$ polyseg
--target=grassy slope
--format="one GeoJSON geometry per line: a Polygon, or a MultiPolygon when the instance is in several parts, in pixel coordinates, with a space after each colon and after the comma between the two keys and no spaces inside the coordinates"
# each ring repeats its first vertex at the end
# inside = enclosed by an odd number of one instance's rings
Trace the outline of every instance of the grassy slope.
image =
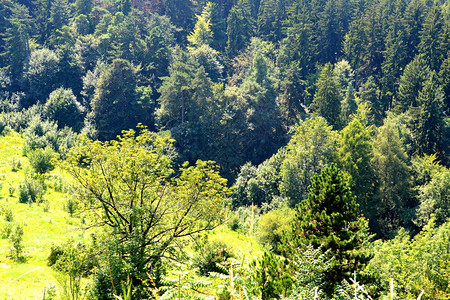
{"type": "MultiPolygon", "coordinates": [[[[67,195],[56,192],[50,187],[54,186],[51,181],[60,176],[58,170],[53,171],[47,178],[48,189],[43,199],[50,201],[47,212],[44,204],[36,205],[22,204],[18,202],[18,186],[24,179],[25,175],[29,170],[28,159],[22,155],[22,147],[23,141],[18,133],[12,133],[0,138],[0,180],[2,187],[0,194],[0,210],[11,209],[13,213],[13,224],[20,224],[24,230],[23,242],[24,246],[23,252],[25,261],[19,262],[11,258],[11,242],[7,239],[0,239],[0,299],[42,299],[43,291],[47,285],[57,284],[52,270],[46,264],[51,245],[59,243],[71,237],[77,238],[82,232],[77,231],[79,220],[70,217],[64,210],[64,205],[67,195]],[[15,172],[11,170],[13,161],[20,162],[22,167],[15,172]],[[12,198],[9,194],[10,185],[15,189],[12,198]]],[[[0,217],[0,232],[8,224],[3,213],[0,217]]]]}

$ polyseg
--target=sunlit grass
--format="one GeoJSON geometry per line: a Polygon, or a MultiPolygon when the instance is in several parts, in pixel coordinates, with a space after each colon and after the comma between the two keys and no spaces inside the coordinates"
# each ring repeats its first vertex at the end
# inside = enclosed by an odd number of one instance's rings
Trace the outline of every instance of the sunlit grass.
{"type": "Polygon", "coordinates": [[[18,195],[19,185],[24,179],[26,174],[31,172],[27,158],[23,156],[23,141],[19,134],[13,132],[5,136],[0,136],[0,181],[1,185],[0,200],[0,209],[11,209],[13,218],[11,222],[7,222],[4,215],[0,215],[0,231],[9,223],[13,226],[20,225],[24,229],[23,244],[23,260],[17,261],[11,257],[11,243],[7,238],[0,239],[0,299],[42,299],[44,289],[48,286],[57,284],[53,270],[47,266],[47,259],[52,245],[61,243],[71,238],[78,240],[83,233],[80,229],[80,219],[70,217],[65,208],[68,195],[63,193],[57,192],[53,189],[54,185],[52,177],[58,177],[61,172],[57,169],[49,174],[46,179],[47,189],[43,198],[48,204],[43,203],[23,204],[18,202],[18,195]]]}

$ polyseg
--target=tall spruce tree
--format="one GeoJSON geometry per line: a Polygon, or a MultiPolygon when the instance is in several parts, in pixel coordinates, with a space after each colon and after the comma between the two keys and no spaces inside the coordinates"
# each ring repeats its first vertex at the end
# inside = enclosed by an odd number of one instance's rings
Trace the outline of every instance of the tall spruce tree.
{"type": "Polygon", "coordinates": [[[246,0],[241,0],[231,9],[227,19],[227,34],[228,38],[227,42],[226,51],[229,57],[233,57],[237,55],[240,51],[244,49],[250,41],[250,39],[253,34],[253,28],[254,20],[251,14],[251,7],[246,0]]]}
{"type": "Polygon", "coordinates": [[[327,122],[335,127],[339,127],[340,123],[340,119],[339,118],[341,109],[340,105],[341,105],[342,98],[340,92],[340,87],[334,72],[332,64],[327,63],[323,68],[320,74],[317,84],[317,90],[313,100],[313,106],[316,111],[327,120],[327,122]]]}
{"type": "Polygon", "coordinates": [[[417,55],[405,68],[402,75],[399,80],[399,84],[397,100],[395,104],[395,111],[399,112],[403,112],[407,111],[411,107],[417,107],[417,99],[425,81],[428,76],[430,71],[425,59],[423,55],[417,55]]]}
{"type": "Polygon", "coordinates": [[[410,112],[412,116],[412,131],[415,150],[416,154],[420,155],[427,154],[442,154],[442,139],[444,123],[443,101],[444,95],[439,85],[437,75],[433,70],[425,83],[417,98],[417,107],[410,108],[410,112]]]}

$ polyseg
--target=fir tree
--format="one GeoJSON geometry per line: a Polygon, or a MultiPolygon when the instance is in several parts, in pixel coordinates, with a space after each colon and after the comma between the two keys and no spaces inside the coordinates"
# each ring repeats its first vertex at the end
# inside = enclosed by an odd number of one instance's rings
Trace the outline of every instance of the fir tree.
{"type": "Polygon", "coordinates": [[[342,100],[340,92],[340,87],[335,75],[332,64],[327,63],[323,68],[320,74],[317,84],[317,90],[314,97],[313,104],[314,109],[318,112],[318,114],[324,117],[331,126],[339,127],[340,123],[340,119],[339,119],[341,108],[341,102],[342,100]]]}
{"type": "Polygon", "coordinates": [[[410,108],[410,112],[412,115],[412,131],[415,150],[416,154],[420,155],[427,154],[442,154],[442,138],[444,122],[443,105],[443,100],[444,96],[438,82],[437,74],[433,71],[425,83],[417,98],[417,102],[418,106],[410,108]]]}

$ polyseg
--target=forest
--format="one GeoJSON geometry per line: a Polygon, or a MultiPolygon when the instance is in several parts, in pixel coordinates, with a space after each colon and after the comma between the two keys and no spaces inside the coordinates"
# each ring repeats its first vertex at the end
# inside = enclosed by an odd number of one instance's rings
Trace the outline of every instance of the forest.
{"type": "Polygon", "coordinates": [[[320,299],[450,299],[450,1],[439,0],[0,0],[0,299],[122,299],[247,299],[313,300],[320,299]]]}

